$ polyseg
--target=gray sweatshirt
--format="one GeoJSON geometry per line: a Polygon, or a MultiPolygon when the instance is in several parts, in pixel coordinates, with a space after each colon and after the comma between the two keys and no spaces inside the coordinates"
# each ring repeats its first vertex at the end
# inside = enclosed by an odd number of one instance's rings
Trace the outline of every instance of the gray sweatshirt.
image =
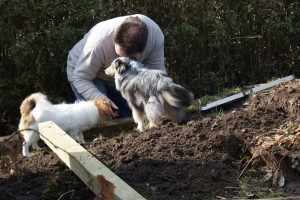
{"type": "MultiPolygon", "coordinates": [[[[104,71],[111,63],[118,56],[115,51],[113,39],[113,35],[116,28],[121,23],[129,16],[122,16],[98,23],[70,50],[67,62],[67,76],[69,81],[73,83],[78,92],[81,93],[86,100],[101,98],[106,98],[106,96],[99,91],[93,83],[93,79],[99,79],[113,86],[114,82],[113,77],[108,77],[104,71]]],[[[143,15],[135,14],[144,22],[145,22],[148,28],[148,39],[146,47],[144,51],[137,55],[137,59],[151,69],[158,69],[166,72],[164,61],[164,36],[161,30],[157,24],[149,18],[143,15]]]]}

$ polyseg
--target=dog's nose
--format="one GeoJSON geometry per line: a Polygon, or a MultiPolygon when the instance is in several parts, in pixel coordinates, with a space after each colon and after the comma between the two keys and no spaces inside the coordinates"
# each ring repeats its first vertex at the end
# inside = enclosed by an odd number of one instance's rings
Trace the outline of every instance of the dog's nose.
{"type": "Polygon", "coordinates": [[[110,66],[104,70],[105,74],[108,75],[113,76],[114,75],[114,71],[112,66],[110,66]]]}

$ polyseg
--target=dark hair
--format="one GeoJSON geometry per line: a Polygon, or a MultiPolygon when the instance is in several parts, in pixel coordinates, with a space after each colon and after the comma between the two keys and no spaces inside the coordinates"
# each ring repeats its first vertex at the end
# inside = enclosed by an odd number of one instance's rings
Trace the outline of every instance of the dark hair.
{"type": "Polygon", "coordinates": [[[130,55],[134,53],[142,53],[145,48],[147,43],[148,31],[147,25],[139,18],[137,17],[127,17],[120,25],[116,30],[113,38],[114,42],[120,46],[124,52],[125,54],[130,55]]]}

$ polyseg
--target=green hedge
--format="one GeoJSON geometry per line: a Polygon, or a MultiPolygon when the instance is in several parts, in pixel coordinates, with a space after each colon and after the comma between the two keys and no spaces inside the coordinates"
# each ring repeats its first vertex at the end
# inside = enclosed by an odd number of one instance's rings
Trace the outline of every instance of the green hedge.
{"type": "Polygon", "coordinates": [[[66,78],[66,60],[68,52],[77,41],[97,22],[118,16],[136,13],[146,14],[157,22],[165,34],[165,50],[166,64],[169,74],[177,82],[192,90],[197,97],[206,94],[214,94],[227,87],[264,82],[274,77],[280,77],[292,74],[300,75],[299,63],[300,57],[299,51],[300,31],[300,11],[298,1],[250,0],[242,2],[238,1],[212,1],[180,0],[176,1],[164,0],[159,1],[149,0],[126,0],[122,1],[100,0],[81,1],[35,0],[22,1],[16,0],[2,0],[0,4],[1,14],[0,30],[1,34],[0,41],[0,114],[3,121],[13,124],[17,123],[19,119],[19,106],[23,98],[35,91],[41,91],[47,93],[54,102],[63,99],[73,102],[74,98],[66,78]]]}

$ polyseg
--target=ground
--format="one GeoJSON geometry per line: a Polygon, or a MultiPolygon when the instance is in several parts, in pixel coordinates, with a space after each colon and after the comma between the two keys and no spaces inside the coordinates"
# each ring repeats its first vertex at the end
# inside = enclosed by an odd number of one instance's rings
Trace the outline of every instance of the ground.
{"type": "MultiPolygon", "coordinates": [[[[294,80],[287,83],[253,95],[246,99],[240,100],[217,110],[217,112],[198,112],[191,114],[191,120],[185,124],[179,125],[166,121],[162,127],[150,129],[143,133],[134,132],[133,127],[125,128],[117,127],[112,137],[105,134],[103,129],[94,129],[84,134],[89,143],[83,146],[128,184],[147,199],[153,200],[160,199],[237,199],[288,197],[300,196],[299,172],[300,98],[300,80],[294,80]],[[267,170],[282,173],[275,177],[277,181],[268,180],[262,183],[262,178],[266,178],[267,170]],[[270,140],[275,134],[280,136],[280,140],[276,139],[270,146],[270,140]],[[268,137],[269,146],[263,145],[268,137]],[[280,180],[284,177],[284,184],[280,186],[280,180]],[[284,140],[284,136],[289,136],[290,140],[284,140]],[[284,148],[285,154],[280,154],[284,148]],[[280,148],[280,152],[274,150],[280,148]]],[[[16,177],[0,170],[0,199],[21,199],[25,200],[42,199],[93,199],[95,195],[77,177],[51,150],[44,146],[43,150],[36,153],[32,158],[19,158],[18,165],[23,173],[23,179],[18,182],[16,177]]]]}

